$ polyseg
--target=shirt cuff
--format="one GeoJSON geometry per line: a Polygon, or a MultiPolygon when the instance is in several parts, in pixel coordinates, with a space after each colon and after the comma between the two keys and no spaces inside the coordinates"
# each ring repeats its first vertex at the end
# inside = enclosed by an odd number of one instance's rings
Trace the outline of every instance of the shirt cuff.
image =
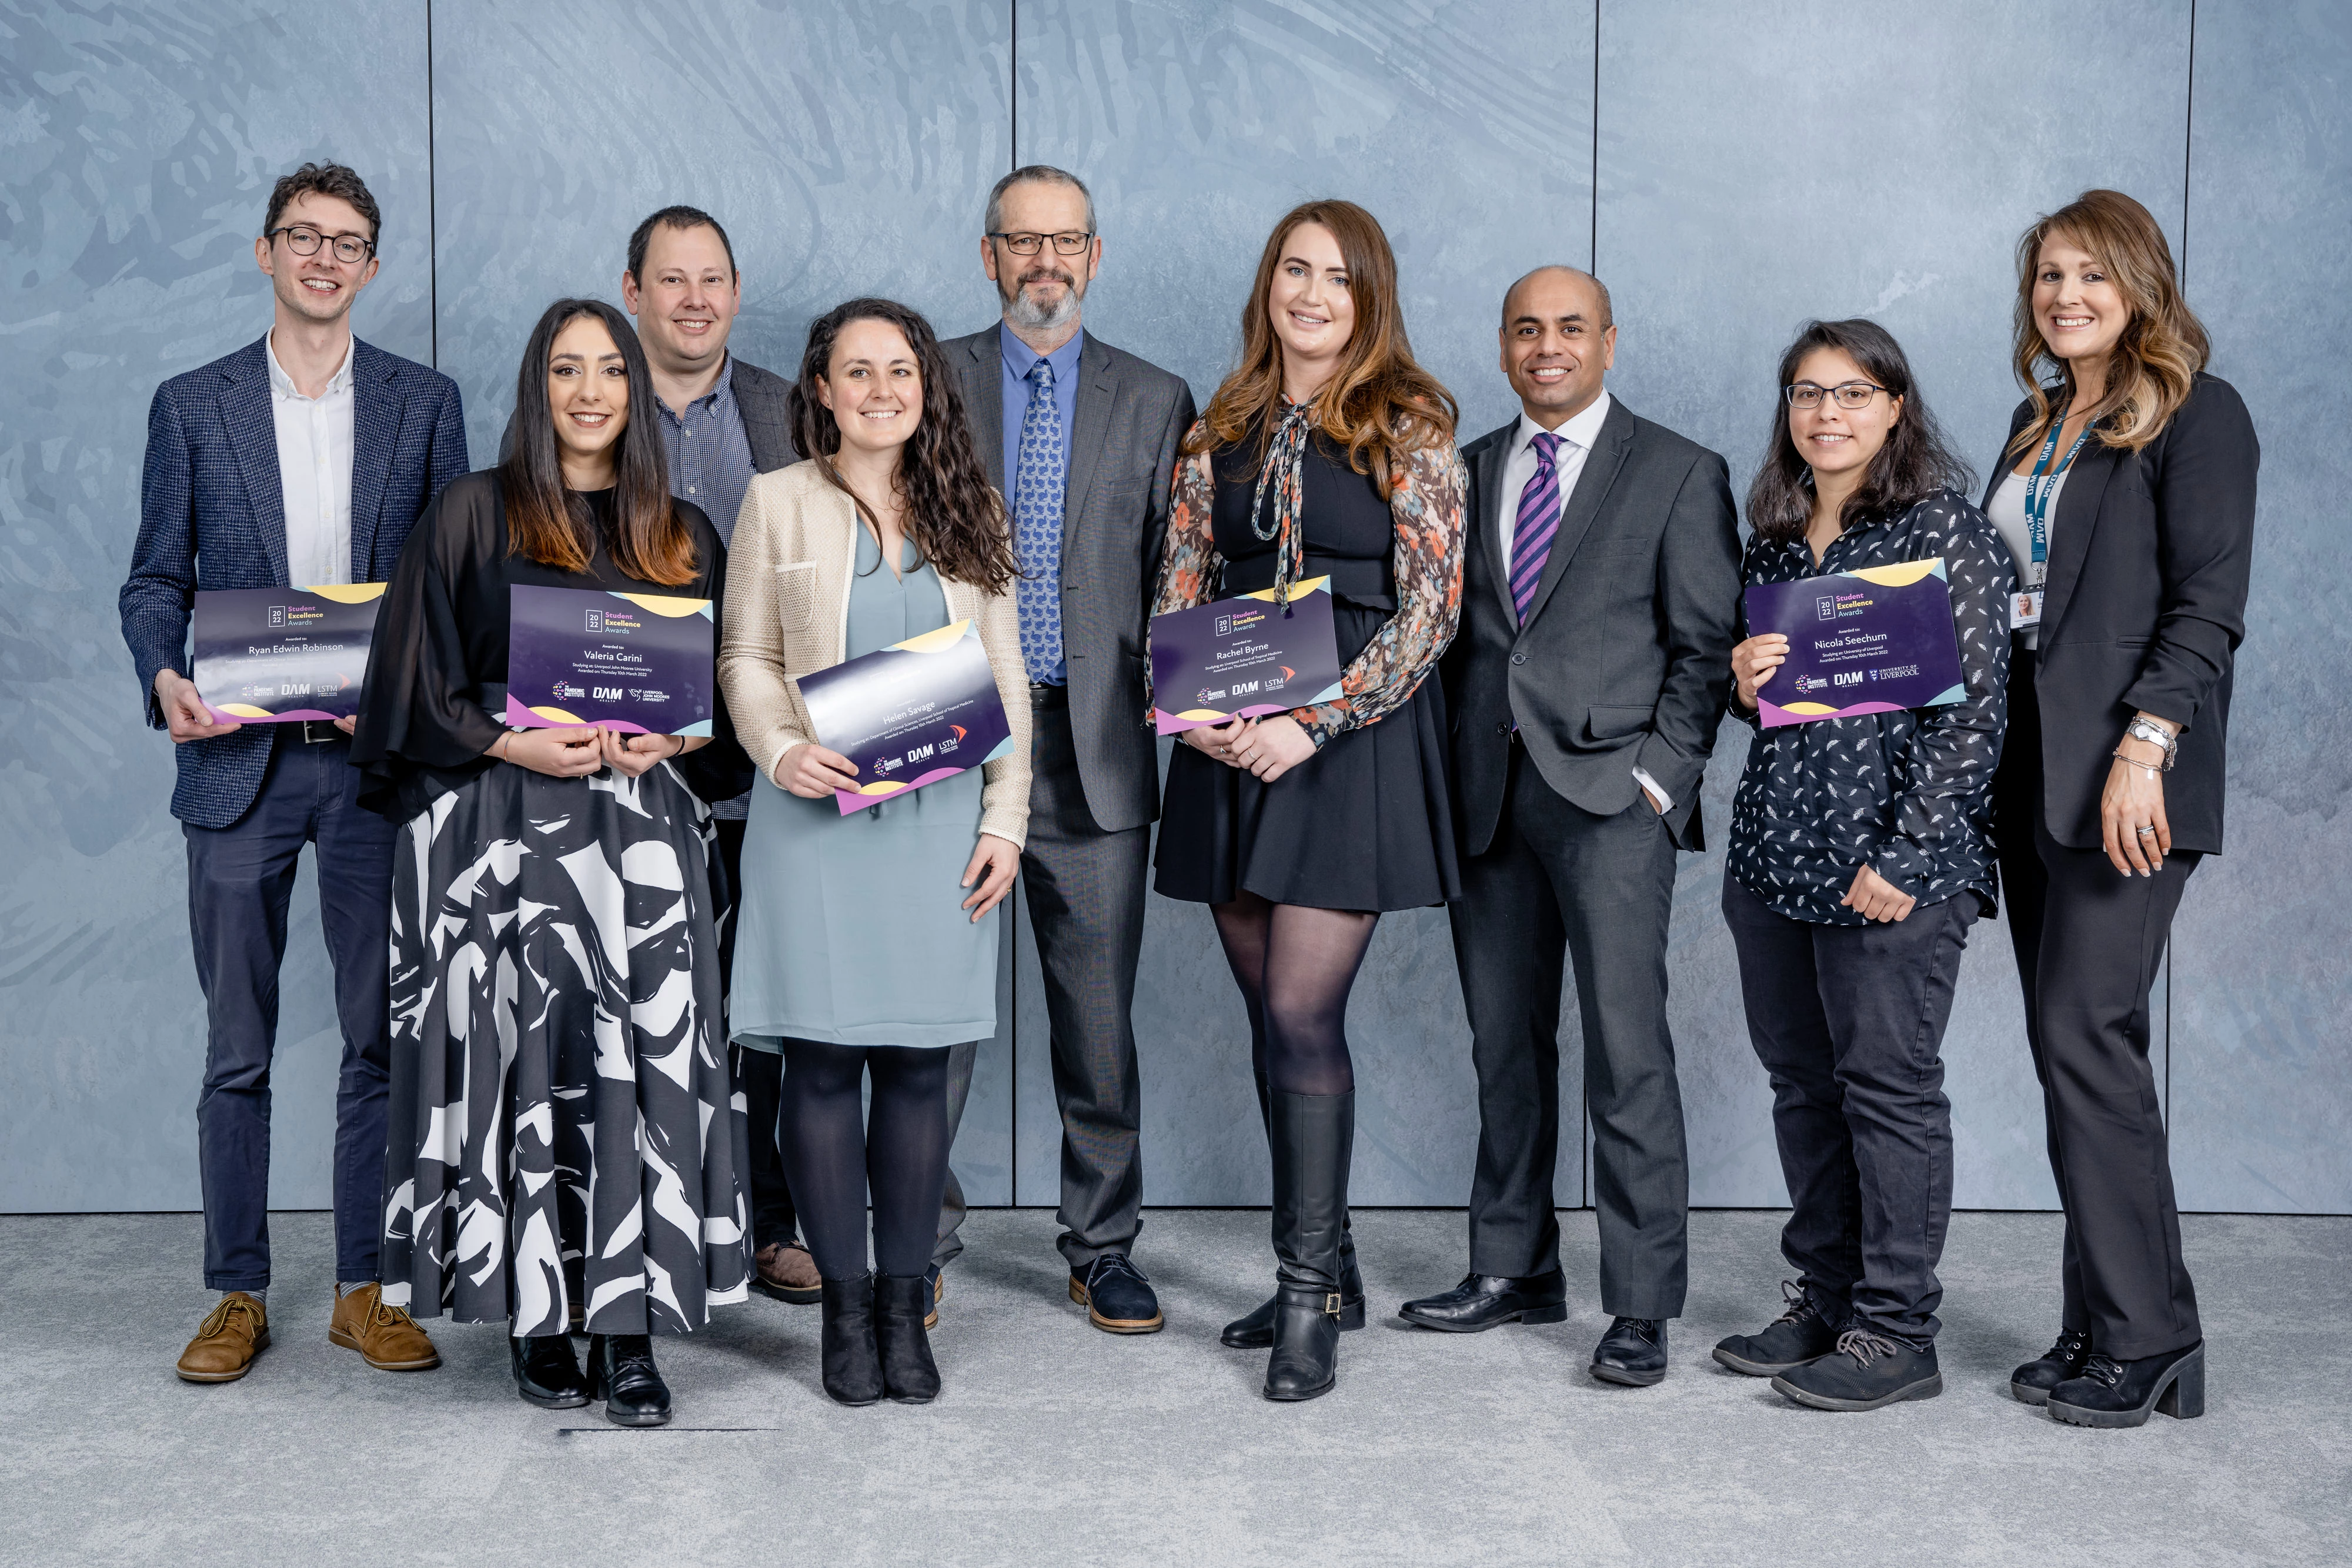
{"type": "Polygon", "coordinates": [[[1669,813],[1675,810],[1675,800],[1646,769],[1637,766],[1632,768],[1632,773],[1637,783],[1649,791],[1659,804],[1660,815],[1669,813]]]}

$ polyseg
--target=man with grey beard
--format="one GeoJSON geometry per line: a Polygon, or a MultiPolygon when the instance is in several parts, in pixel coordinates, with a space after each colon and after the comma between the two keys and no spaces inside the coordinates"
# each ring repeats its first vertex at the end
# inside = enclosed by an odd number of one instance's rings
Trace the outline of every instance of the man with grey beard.
{"type": "MultiPolygon", "coordinates": [[[[1069,1295],[1100,1329],[1123,1334],[1156,1332],[1165,1322],[1149,1281],[1129,1257],[1140,1224],[1139,1086],[1130,1013],[1142,931],[1150,832],[1160,802],[1157,745],[1145,725],[1146,628],[1180,444],[1196,417],[1194,402],[1183,380],[1111,346],[1081,329],[1082,300],[1103,256],[1090,193],[1074,174],[1034,164],[999,180],[987,201],[980,258],[1000,298],[1001,321],[943,347],[961,381],[975,443],[1009,508],[1021,573],[1015,595],[1033,707],[1033,798],[1021,876],[1042,961],[1055,1092],[1063,1122],[1059,1247],[1070,1267],[1069,1295]]],[[[940,1270],[961,1251],[961,1187],[950,1171],[932,1270],[936,1301],[940,1270]]],[[[977,1045],[954,1047],[950,1073],[950,1126],[961,1120],[977,1045]]]]}

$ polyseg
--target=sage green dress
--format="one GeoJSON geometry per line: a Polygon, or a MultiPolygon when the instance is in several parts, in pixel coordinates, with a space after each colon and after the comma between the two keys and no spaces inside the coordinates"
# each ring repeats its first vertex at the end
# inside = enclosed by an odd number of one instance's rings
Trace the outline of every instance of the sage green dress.
{"type": "MultiPolygon", "coordinates": [[[[754,785],[741,860],[743,887],[732,981],[730,1031],[740,1045],[778,1052],[785,1037],[854,1046],[940,1047],[988,1038],[995,1030],[998,920],[971,921],[961,880],[975,847],[982,812],[982,769],[977,768],[844,817],[833,798],[811,800],[783,790],[763,773],[754,785]]],[[[902,576],[883,569],[874,537],[862,528],[848,607],[845,657],[855,658],[949,624],[945,595],[931,566],[913,566],[914,549],[906,545],[902,576]]]]}

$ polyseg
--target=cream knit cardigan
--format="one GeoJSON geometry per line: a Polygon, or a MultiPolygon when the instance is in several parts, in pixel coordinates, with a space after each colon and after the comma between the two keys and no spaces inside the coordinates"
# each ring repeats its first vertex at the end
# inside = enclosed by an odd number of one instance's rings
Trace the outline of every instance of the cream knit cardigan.
{"type": "MultiPolygon", "coordinates": [[[[729,554],[718,676],[741,745],[772,780],[786,750],[815,738],[797,686],[799,678],[843,662],[857,538],[864,526],[850,497],[825,478],[812,460],[754,477],[739,517],[729,554]]],[[[983,768],[982,812],[977,831],[1024,845],[1031,788],[1031,709],[1013,592],[991,593],[940,576],[950,621],[973,620],[991,664],[1010,725],[1011,749],[983,768]]]]}

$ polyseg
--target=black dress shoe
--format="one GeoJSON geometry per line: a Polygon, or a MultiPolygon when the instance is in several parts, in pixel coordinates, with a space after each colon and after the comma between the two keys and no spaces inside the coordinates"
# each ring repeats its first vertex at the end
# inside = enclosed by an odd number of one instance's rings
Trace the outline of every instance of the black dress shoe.
{"type": "Polygon", "coordinates": [[[625,1427],[650,1427],[667,1424],[672,1417],[671,1396],[655,1364],[648,1335],[591,1334],[589,1361],[593,1385],[591,1396],[604,1400],[607,1421],[625,1427]]]}
{"type": "Polygon", "coordinates": [[[874,1317],[875,1341],[885,1394],[893,1401],[905,1404],[926,1404],[939,1396],[942,1383],[929,1347],[925,1322],[931,1308],[932,1281],[927,1274],[908,1277],[880,1276],[875,1281],[874,1317]]]}
{"type": "Polygon", "coordinates": [[[1751,1376],[1775,1376],[1833,1351],[1837,1339],[1837,1327],[1815,1307],[1807,1292],[1793,1281],[1784,1281],[1781,1286],[1786,1309],[1780,1317],[1757,1334],[1727,1336],[1714,1348],[1713,1358],[1725,1366],[1751,1376]]]}
{"type": "Polygon", "coordinates": [[[1088,1309],[1089,1320],[1096,1327],[1113,1333],[1134,1334],[1155,1333],[1164,1327],[1164,1316],[1148,1279],[1124,1252],[1106,1251],[1084,1267],[1070,1270],[1069,1299],[1088,1309]]]}
{"type": "MultiPolygon", "coordinates": [[[[1363,1329],[1366,1320],[1364,1288],[1349,1228],[1343,1223],[1340,1246],[1340,1311],[1338,1328],[1343,1333],[1363,1329]]],[[[1226,1346],[1238,1349],[1269,1349],[1273,1343],[1274,1322],[1279,1298],[1272,1295],[1252,1312],[1224,1325],[1220,1341],[1226,1346]]]]}
{"type": "Polygon", "coordinates": [[[1565,1279],[1560,1269],[1536,1276],[1515,1278],[1471,1273],[1451,1291],[1405,1302],[1399,1309],[1398,1316],[1419,1326],[1452,1333],[1476,1333],[1511,1322],[1538,1324],[1564,1322],[1567,1316],[1565,1279]]]}
{"type": "Polygon", "coordinates": [[[825,1394],[838,1403],[855,1407],[871,1405],[884,1397],[885,1386],[877,1342],[874,1280],[870,1273],[845,1279],[824,1278],[821,1282],[821,1376],[825,1394]]]}
{"type": "Polygon", "coordinates": [[[2091,1352],[2087,1331],[2063,1327],[2055,1343],[2038,1359],[2020,1366],[2012,1374],[2011,1386],[2013,1396],[2021,1402],[2038,1406],[2045,1403],[2052,1390],[2063,1382],[2081,1376],[2091,1352]]]}
{"type": "Polygon", "coordinates": [[[591,1386],[574,1358],[567,1336],[521,1338],[509,1335],[512,1369],[519,1394],[525,1401],[544,1408],[558,1409],[583,1406],[591,1398],[591,1386]]]}
{"type": "Polygon", "coordinates": [[[1637,1387],[1655,1385],[1664,1378],[1668,1364],[1667,1333],[1664,1321],[1618,1316],[1596,1346],[1589,1370],[1598,1379],[1637,1387]]]}
{"type": "Polygon", "coordinates": [[[2189,1346],[2153,1356],[2122,1362],[2095,1352],[2087,1358],[2082,1375],[2061,1384],[2050,1393],[2044,1406],[2053,1417],[2067,1424],[2093,1427],[2136,1427],[2146,1424],[2152,1409],[2180,1420],[2202,1416],[2205,1398],[2203,1346],[2201,1340],[2189,1346]]]}
{"type": "Polygon", "coordinates": [[[1874,1410],[1895,1403],[1929,1398],[1941,1394],[1943,1385],[1934,1346],[1916,1347],[1857,1326],[1840,1333],[1833,1351],[1775,1376],[1771,1386],[1797,1404],[1817,1409],[1849,1412],[1874,1410]]]}

